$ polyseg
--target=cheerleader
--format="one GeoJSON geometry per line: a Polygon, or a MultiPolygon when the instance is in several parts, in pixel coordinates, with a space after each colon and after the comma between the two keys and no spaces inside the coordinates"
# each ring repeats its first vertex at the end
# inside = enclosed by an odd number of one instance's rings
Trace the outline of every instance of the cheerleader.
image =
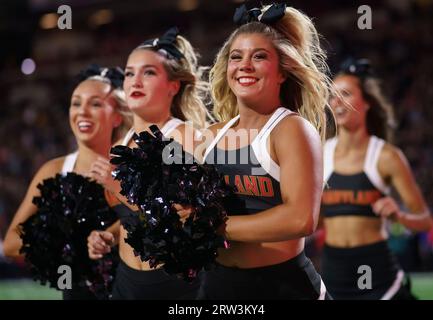
{"type": "MultiPolygon", "coordinates": [[[[156,124],[167,139],[173,137],[177,142],[181,143],[186,151],[193,154],[194,142],[197,132],[194,126],[201,128],[204,124],[206,116],[206,109],[203,103],[203,83],[200,79],[201,68],[197,66],[197,56],[188,40],[179,35],[176,28],[172,28],[161,37],[145,41],[132,51],[128,58],[125,70],[125,81],[124,86],[128,106],[133,113],[133,127],[120,144],[131,147],[136,147],[135,142],[131,139],[134,132],[149,131],[149,126],[156,124]],[[184,122],[191,121],[193,125],[184,122]]],[[[114,227],[104,231],[93,231],[88,239],[89,256],[93,259],[101,258],[105,253],[110,251],[112,246],[118,243],[121,261],[116,276],[113,292],[113,299],[194,299],[199,285],[197,281],[191,284],[166,273],[160,266],[156,269],[151,269],[148,262],[143,262],[134,253],[133,249],[125,241],[127,234],[126,230],[121,225],[118,230],[114,227]]],[[[126,218],[131,211],[137,209],[127,205],[126,199],[121,197],[119,183],[111,178],[112,167],[107,159],[95,162],[93,166],[93,177],[115,192],[122,202],[114,208],[118,213],[121,221],[126,218]]],[[[191,209],[179,207],[179,214],[186,217],[191,209]]]]}
{"type": "Polygon", "coordinates": [[[406,158],[398,148],[389,143],[392,120],[391,107],[386,101],[380,89],[378,80],[374,75],[368,60],[348,60],[334,79],[336,93],[331,100],[331,106],[335,114],[338,128],[338,135],[326,142],[324,150],[324,171],[325,187],[322,200],[322,213],[325,230],[325,244],[322,257],[322,275],[332,296],[336,299],[372,299],[376,300],[403,299],[414,299],[404,281],[405,275],[387,246],[386,220],[396,221],[412,231],[427,231],[432,227],[432,221],[429,210],[415,181],[406,158]],[[408,211],[404,211],[390,194],[391,188],[395,189],[408,211]]]}
{"type": "MultiPolygon", "coordinates": [[[[92,65],[80,74],[80,81],[72,93],[69,111],[69,123],[79,148],[75,152],[46,162],[38,171],[32,181],[23,200],[10,225],[4,241],[4,254],[9,257],[19,257],[22,243],[19,233],[19,225],[37,212],[37,208],[32,202],[33,198],[41,195],[37,186],[46,179],[53,177],[59,173],[64,175],[68,172],[74,172],[84,176],[88,176],[93,162],[100,157],[104,158],[108,155],[112,142],[119,140],[131,126],[132,119],[126,105],[122,88],[123,74],[121,70],[113,68],[102,68],[92,65]]],[[[63,299],[95,299],[92,293],[85,288],[77,287],[63,291],[63,299]]]]}
{"type": "Polygon", "coordinates": [[[322,300],[329,298],[324,284],[308,258],[304,255],[304,238],[312,233],[316,226],[319,214],[322,189],[322,150],[320,137],[324,130],[325,107],[327,103],[329,83],[324,73],[324,56],[319,44],[317,32],[310,19],[299,11],[283,4],[274,4],[270,6],[248,8],[245,4],[236,11],[235,20],[241,26],[234,31],[220,50],[211,72],[211,81],[215,116],[222,122],[209,128],[216,137],[209,145],[204,155],[205,163],[214,163],[218,171],[224,175],[227,183],[237,188],[237,193],[227,207],[229,217],[222,232],[230,244],[230,248],[220,250],[216,267],[204,275],[199,295],[199,299],[301,299],[322,300]]]}

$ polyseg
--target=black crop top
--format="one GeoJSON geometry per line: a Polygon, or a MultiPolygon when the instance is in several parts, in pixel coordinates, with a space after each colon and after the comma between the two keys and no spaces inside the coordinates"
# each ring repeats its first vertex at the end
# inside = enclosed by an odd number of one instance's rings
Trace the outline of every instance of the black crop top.
{"type": "Polygon", "coordinates": [[[344,215],[357,216],[362,216],[380,218],[372,211],[372,204],[385,195],[373,185],[365,173],[363,172],[351,175],[344,175],[333,172],[328,180],[323,192],[321,209],[321,213],[326,217],[331,217],[344,215]]]}
{"type": "Polygon", "coordinates": [[[249,145],[242,148],[233,150],[225,150],[215,147],[211,150],[205,160],[209,164],[214,164],[218,172],[224,175],[225,180],[228,185],[236,187],[237,190],[233,198],[228,201],[226,207],[229,215],[242,214],[251,214],[271,208],[282,203],[280,188],[280,183],[262,169],[256,158],[252,147],[249,145]]]}

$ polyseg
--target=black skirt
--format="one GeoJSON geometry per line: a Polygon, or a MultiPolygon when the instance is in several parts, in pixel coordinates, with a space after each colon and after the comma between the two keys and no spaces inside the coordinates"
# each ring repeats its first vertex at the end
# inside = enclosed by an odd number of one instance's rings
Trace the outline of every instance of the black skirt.
{"type": "Polygon", "coordinates": [[[322,255],[321,266],[321,274],[329,292],[335,300],[371,300],[408,299],[413,298],[405,285],[405,277],[404,273],[400,268],[395,257],[392,254],[385,241],[380,241],[372,244],[350,248],[343,248],[333,247],[325,244],[322,255]]]}
{"type": "Polygon", "coordinates": [[[200,284],[199,279],[191,283],[185,281],[174,276],[168,274],[161,269],[145,271],[137,270],[130,267],[121,260],[120,261],[113,287],[112,300],[192,300],[196,298],[197,292],[200,284]]]}

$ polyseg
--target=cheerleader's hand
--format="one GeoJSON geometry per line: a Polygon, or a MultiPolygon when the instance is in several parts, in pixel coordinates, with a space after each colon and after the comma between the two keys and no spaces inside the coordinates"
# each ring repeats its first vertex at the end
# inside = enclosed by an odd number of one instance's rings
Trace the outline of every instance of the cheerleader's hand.
{"type": "Polygon", "coordinates": [[[382,217],[389,218],[393,220],[398,220],[398,219],[401,214],[401,212],[399,206],[395,200],[393,198],[389,197],[383,197],[376,201],[372,206],[374,213],[382,217]]]}
{"type": "Polygon", "coordinates": [[[181,222],[184,223],[189,216],[194,212],[194,208],[192,206],[188,205],[173,204],[173,208],[178,211],[177,212],[177,213],[180,217],[181,222]]]}
{"type": "Polygon", "coordinates": [[[105,231],[99,231],[94,230],[90,234],[87,239],[88,243],[88,253],[90,259],[95,260],[102,258],[107,253],[111,252],[111,246],[113,246],[115,241],[114,236],[111,232],[105,231]]]}
{"type": "Polygon", "coordinates": [[[114,180],[111,173],[114,168],[110,163],[108,159],[103,157],[98,157],[97,160],[92,163],[88,176],[93,179],[98,183],[102,185],[106,189],[114,193],[118,193],[120,190],[120,186],[118,181],[114,180]]]}

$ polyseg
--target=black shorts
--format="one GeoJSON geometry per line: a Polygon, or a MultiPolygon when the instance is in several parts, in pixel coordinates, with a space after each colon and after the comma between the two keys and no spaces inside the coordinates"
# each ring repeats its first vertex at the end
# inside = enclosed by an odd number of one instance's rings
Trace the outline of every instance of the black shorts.
{"type": "Polygon", "coordinates": [[[322,255],[321,264],[321,274],[329,292],[335,300],[375,300],[408,299],[413,298],[405,283],[405,273],[400,269],[396,259],[390,251],[385,240],[372,244],[351,248],[344,248],[332,247],[325,244],[322,255]]]}
{"type": "Polygon", "coordinates": [[[303,253],[285,262],[279,264],[257,268],[243,269],[225,266],[218,264],[211,270],[204,273],[201,287],[199,292],[198,299],[203,300],[214,300],[223,299],[227,300],[242,299],[248,299],[252,300],[256,299],[265,300],[273,299],[278,300],[298,300],[302,299],[307,300],[317,300],[332,299],[327,293],[324,285],[310,260],[303,253]]]}
{"type": "Polygon", "coordinates": [[[200,284],[198,279],[192,283],[187,282],[174,276],[169,275],[161,269],[145,271],[136,270],[130,267],[120,260],[116,276],[113,287],[112,300],[119,300],[191,300],[196,298],[197,292],[200,284]]]}

